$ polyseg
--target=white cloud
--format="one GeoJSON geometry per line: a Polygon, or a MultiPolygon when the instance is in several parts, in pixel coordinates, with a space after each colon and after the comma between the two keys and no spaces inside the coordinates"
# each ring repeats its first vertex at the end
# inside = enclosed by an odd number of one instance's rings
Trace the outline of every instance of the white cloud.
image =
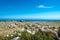
{"type": "Polygon", "coordinates": [[[39,4],[38,8],[54,8],[50,6],[40,5],[39,4]]]}

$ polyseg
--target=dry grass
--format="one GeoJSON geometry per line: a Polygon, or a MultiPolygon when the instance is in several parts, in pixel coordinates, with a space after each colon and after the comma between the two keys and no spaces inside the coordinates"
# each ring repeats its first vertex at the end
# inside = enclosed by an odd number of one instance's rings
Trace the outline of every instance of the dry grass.
{"type": "Polygon", "coordinates": [[[34,24],[35,25],[36,23],[37,27],[39,25],[51,25],[57,27],[55,26],[60,26],[60,22],[0,22],[0,35],[5,35],[14,33],[12,32],[16,30],[21,30],[21,28],[17,26],[22,25],[30,25],[34,24]],[[14,28],[8,28],[8,25],[12,24],[16,24],[15,23],[19,24],[14,28]]]}

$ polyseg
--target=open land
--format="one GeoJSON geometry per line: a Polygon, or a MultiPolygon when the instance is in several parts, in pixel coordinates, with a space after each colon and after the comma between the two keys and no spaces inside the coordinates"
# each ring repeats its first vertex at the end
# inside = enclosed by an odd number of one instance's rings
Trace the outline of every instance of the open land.
{"type": "MultiPolygon", "coordinates": [[[[52,33],[54,35],[54,38],[57,38],[58,40],[60,40],[60,39],[58,35],[56,35],[56,32],[58,34],[58,31],[60,33],[59,31],[60,30],[60,22],[17,22],[17,21],[6,21],[6,22],[0,22],[0,37],[2,38],[0,40],[4,39],[3,40],[12,40],[12,39],[14,40],[13,38],[15,37],[12,38],[10,39],[7,38],[7,39],[5,39],[5,37],[14,36],[14,34],[16,34],[17,33],[18,35],[20,35],[20,36],[23,35],[21,33],[23,33],[24,31],[26,31],[32,35],[35,35],[37,31],[38,32],[40,30],[43,32],[47,33],[48,32],[48,33],[52,33]],[[55,37],[56,36],[56,37],[55,37]],[[58,37],[57,37],[58,36],[58,37]]],[[[29,39],[26,39],[26,40],[33,40],[33,39],[29,38],[29,39]]],[[[38,40],[38,38],[36,37],[37,39],[34,39],[34,40],[38,40]]],[[[55,39],[50,39],[50,40],[55,40],[55,39]]],[[[25,40],[25,39],[21,39],[21,40],[25,40]]],[[[44,39],[43,37],[41,40],[44,39]]],[[[46,40],[48,40],[47,38],[46,40]]],[[[17,36],[16,36],[17,37],[17,36]]],[[[30,36],[29,36],[30,37],[30,36]]],[[[48,37],[47,37],[48,38],[48,37]]]]}

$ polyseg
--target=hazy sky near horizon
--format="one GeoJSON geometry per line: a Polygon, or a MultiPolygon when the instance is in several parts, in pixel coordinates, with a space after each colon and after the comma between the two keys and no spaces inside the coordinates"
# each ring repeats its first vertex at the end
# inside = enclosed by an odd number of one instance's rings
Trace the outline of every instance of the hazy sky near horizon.
{"type": "Polygon", "coordinates": [[[0,18],[10,18],[23,19],[60,19],[60,0],[0,0],[0,18]]]}

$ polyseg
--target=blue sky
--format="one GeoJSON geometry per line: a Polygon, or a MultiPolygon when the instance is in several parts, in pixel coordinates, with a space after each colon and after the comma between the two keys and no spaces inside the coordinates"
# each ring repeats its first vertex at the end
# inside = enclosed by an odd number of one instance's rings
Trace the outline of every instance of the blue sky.
{"type": "Polygon", "coordinates": [[[23,19],[60,19],[60,0],[0,0],[0,18],[10,18],[23,19]]]}

